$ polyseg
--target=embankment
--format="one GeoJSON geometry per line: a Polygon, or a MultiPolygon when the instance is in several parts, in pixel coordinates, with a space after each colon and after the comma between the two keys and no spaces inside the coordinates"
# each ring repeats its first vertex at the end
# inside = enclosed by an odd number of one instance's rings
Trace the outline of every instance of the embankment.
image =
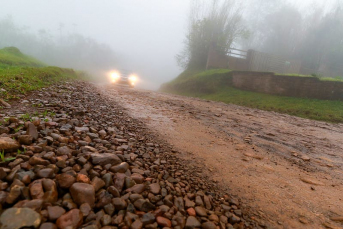
{"type": "Polygon", "coordinates": [[[161,90],[165,92],[189,96],[235,104],[265,110],[274,111],[311,119],[333,122],[343,122],[343,82],[332,79],[321,79],[311,76],[278,75],[268,72],[255,72],[233,71],[220,69],[194,73],[184,73],[171,82],[162,85],[161,90]]]}

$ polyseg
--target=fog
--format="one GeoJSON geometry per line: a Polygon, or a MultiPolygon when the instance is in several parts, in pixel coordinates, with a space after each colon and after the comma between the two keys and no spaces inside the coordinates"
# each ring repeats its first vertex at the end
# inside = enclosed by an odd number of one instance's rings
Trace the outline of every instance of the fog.
{"type": "MultiPolygon", "coordinates": [[[[15,0],[13,1],[3,1],[1,5],[0,14],[4,18],[8,15],[12,16],[13,22],[21,27],[26,26],[26,31],[38,32],[39,29],[44,29],[57,38],[60,36],[60,26],[62,25],[61,32],[63,37],[69,34],[77,33],[96,40],[97,42],[109,45],[115,54],[116,59],[113,63],[114,68],[124,68],[133,71],[140,76],[141,80],[138,85],[145,88],[157,89],[160,84],[173,78],[181,72],[181,69],[176,65],[175,56],[182,46],[187,22],[189,2],[182,0],[164,1],[156,0],[142,1],[138,0],[120,1],[103,1],[81,0],[70,1],[66,0],[58,1],[35,0],[31,1],[21,0],[15,0]]],[[[31,44],[20,44],[22,50],[24,46],[31,44]]]]}
{"type": "MultiPolygon", "coordinates": [[[[13,0],[9,1],[1,0],[0,20],[12,23],[16,30],[8,36],[8,25],[0,28],[0,48],[7,46],[16,46],[24,52],[39,58],[49,64],[88,70],[101,81],[105,74],[112,69],[123,68],[133,71],[140,76],[139,87],[151,89],[156,89],[163,83],[171,80],[184,70],[178,66],[175,56],[184,48],[185,37],[189,28],[189,14],[192,0],[175,0],[171,1],[151,0],[112,0],[95,1],[91,0],[61,0],[57,1],[35,0],[13,0]],[[33,45],[38,42],[46,46],[40,51],[33,45]],[[12,39],[14,33],[18,36],[26,36],[28,39],[12,39]],[[48,54],[43,50],[50,50],[48,54]]],[[[337,1],[304,0],[299,3],[295,0],[286,2],[277,0],[247,0],[241,2],[243,22],[253,36],[243,40],[238,39],[234,45],[246,48],[255,48],[262,51],[270,52],[280,46],[288,50],[294,48],[282,45],[290,43],[286,40],[283,44],[275,43],[267,33],[273,25],[266,23],[274,19],[275,27],[279,27],[277,13],[285,12],[287,16],[279,23],[287,23],[291,18],[297,35],[302,33],[305,27],[297,27],[299,20],[320,10],[320,18],[335,5],[337,1]],[[300,13],[294,12],[296,8],[300,13]],[[289,18],[286,13],[290,11],[289,18]],[[275,18],[270,19],[274,13],[275,18]]],[[[280,49],[278,54],[285,54],[280,49]]],[[[304,20],[305,24],[309,21],[304,20]]]]}

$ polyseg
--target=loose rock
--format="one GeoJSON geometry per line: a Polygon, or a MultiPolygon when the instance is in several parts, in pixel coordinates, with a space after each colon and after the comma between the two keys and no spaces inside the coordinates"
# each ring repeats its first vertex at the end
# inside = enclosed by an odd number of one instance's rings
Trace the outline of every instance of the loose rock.
{"type": "Polygon", "coordinates": [[[83,183],[75,183],[71,186],[70,191],[71,195],[73,199],[76,204],[80,205],[84,203],[88,203],[91,207],[94,207],[95,199],[95,190],[93,186],[89,184],[83,183]]]}
{"type": "Polygon", "coordinates": [[[40,214],[39,214],[33,210],[28,208],[9,208],[3,212],[0,218],[1,228],[4,229],[17,229],[25,227],[29,227],[38,228],[41,222],[41,218],[40,214]]]}
{"type": "Polygon", "coordinates": [[[15,140],[11,139],[13,138],[5,137],[0,137],[0,150],[4,150],[6,152],[11,152],[16,151],[20,148],[20,144],[15,140]]]}
{"type": "Polygon", "coordinates": [[[61,229],[68,228],[66,227],[74,228],[78,228],[82,225],[83,221],[83,216],[80,210],[76,209],[74,209],[70,211],[58,218],[56,222],[56,226],[61,229]]]}

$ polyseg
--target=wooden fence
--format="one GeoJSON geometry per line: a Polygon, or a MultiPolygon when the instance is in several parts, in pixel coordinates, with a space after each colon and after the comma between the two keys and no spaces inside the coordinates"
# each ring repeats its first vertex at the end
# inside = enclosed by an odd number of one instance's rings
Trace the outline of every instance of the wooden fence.
{"type": "Polygon", "coordinates": [[[302,74],[307,75],[315,73],[322,76],[331,77],[342,75],[343,69],[330,69],[323,65],[317,69],[309,69],[304,66],[301,61],[288,59],[284,57],[270,54],[253,50],[243,50],[234,48],[230,48],[225,55],[218,52],[216,46],[212,45],[209,51],[207,64],[206,69],[215,68],[228,68],[234,70],[248,71],[269,72],[273,72],[283,74],[302,74]]]}

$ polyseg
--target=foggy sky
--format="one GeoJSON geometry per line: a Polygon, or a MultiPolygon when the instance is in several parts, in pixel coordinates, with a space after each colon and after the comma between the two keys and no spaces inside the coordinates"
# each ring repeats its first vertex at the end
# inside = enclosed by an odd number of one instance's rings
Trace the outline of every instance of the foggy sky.
{"type": "MultiPolygon", "coordinates": [[[[60,32],[64,34],[75,32],[91,37],[100,42],[109,44],[117,54],[120,63],[126,64],[125,68],[134,71],[142,78],[141,86],[147,88],[154,89],[158,88],[161,83],[166,82],[176,77],[182,70],[176,64],[175,57],[182,49],[185,35],[187,28],[187,19],[191,0],[69,0],[47,1],[49,0],[0,0],[0,17],[11,15],[16,24],[29,27],[31,31],[37,32],[40,29],[45,29],[56,36],[59,36],[60,32]]],[[[304,0],[300,3],[303,8],[309,7],[315,2],[323,4],[325,0],[304,0]]],[[[294,4],[299,1],[291,0],[294,4]]]]}

